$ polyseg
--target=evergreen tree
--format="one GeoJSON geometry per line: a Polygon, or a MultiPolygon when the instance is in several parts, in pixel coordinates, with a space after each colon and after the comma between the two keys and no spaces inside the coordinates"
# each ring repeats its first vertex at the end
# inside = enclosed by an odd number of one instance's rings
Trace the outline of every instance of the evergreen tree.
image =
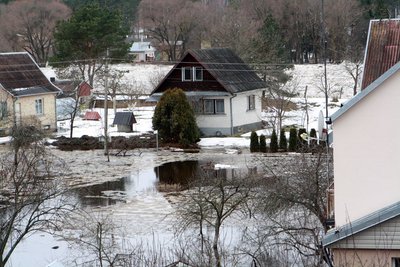
{"type": "Polygon", "coordinates": [[[273,154],[274,153],[278,151],[278,140],[277,135],[275,129],[273,129],[273,131],[271,135],[270,150],[273,154]]]}
{"type": "Polygon", "coordinates": [[[153,120],[153,129],[159,131],[159,135],[163,142],[167,142],[178,143],[184,146],[188,146],[195,143],[199,140],[200,134],[196,122],[194,112],[186,97],[186,96],[182,90],[178,88],[166,90],[162,96],[155,109],[153,120]]]}
{"type": "Polygon", "coordinates": [[[297,132],[296,128],[291,128],[289,134],[289,146],[288,150],[291,152],[296,152],[297,150],[297,140],[298,142],[297,132]]]}
{"type": "Polygon", "coordinates": [[[261,133],[259,140],[260,138],[260,144],[259,142],[260,148],[260,152],[266,153],[267,151],[266,141],[266,137],[262,134],[261,133]]]}
{"type": "Polygon", "coordinates": [[[260,151],[260,146],[258,136],[256,132],[254,131],[251,132],[250,141],[250,152],[256,152],[260,151]]]}
{"type": "Polygon", "coordinates": [[[315,148],[317,145],[317,134],[315,129],[313,127],[310,131],[310,146],[311,148],[315,148]]]}
{"type": "Polygon", "coordinates": [[[307,132],[305,128],[300,128],[298,131],[298,147],[297,151],[306,152],[308,145],[307,140],[303,139],[302,135],[305,134],[307,134],[307,132]]]}
{"type": "Polygon", "coordinates": [[[54,34],[55,44],[55,54],[52,60],[52,64],[58,67],[62,66],[69,67],[69,64],[59,62],[74,62],[77,66],[83,79],[87,80],[91,86],[94,82],[94,76],[104,63],[103,57],[107,56],[107,51],[109,51],[108,57],[121,59],[127,56],[129,48],[129,44],[125,40],[130,28],[123,27],[123,19],[121,14],[117,11],[102,7],[99,4],[93,3],[81,7],[75,11],[70,19],[60,22],[57,26],[54,34]]]}
{"type": "Polygon", "coordinates": [[[285,132],[285,129],[282,128],[280,132],[279,147],[279,149],[283,151],[287,151],[287,140],[285,132]]]}

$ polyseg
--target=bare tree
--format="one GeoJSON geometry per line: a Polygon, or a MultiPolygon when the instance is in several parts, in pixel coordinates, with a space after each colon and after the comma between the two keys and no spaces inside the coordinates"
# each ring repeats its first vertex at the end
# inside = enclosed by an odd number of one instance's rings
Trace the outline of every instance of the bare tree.
{"type": "Polygon", "coordinates": [[[44,147],[43,141],[43,134],[38,130],[31,126],[19,126],[13,129],[11,150],[2,154],[0,161],[0,171],[1,175],[0,186],[0,196],[5,204],[0,206],[0,266],[3,267],[9,262],[11,256],[23,239],[38,231],[50,231],[53,227],[57,227],[57,222],[72,208],[63,196],[66,190],[61,180],[56,175],[64,170],[64,165],[62,161],[54,156],[44,147]]]}
{"type": "Polygon", "coordinates": [[[268,87],[265,95],[263,99],[267,111],[269,115],[269,120],[272,125],[276,130],[278,134],[282,128],[285,117],[287,112],[291,110],[296,108],[296,106],[291,100],[298,95],[298,81],[292,79],[283,83],[277,82],[273,83],[268,87]]]}
{"type": "Polygon", "coordinates": [[[125,71],[123,71],[115,69],[108,70],[107,74],[105,69],[101,69],[97,75],[98,78],[101,85],[105,88],[106,84],[106,79],[108,79],[107,82],[108,95],[111,97],[113,104],[114,113],[116,113],[117,103],[117,95],[120,94],[123,89],[127,87],[123,80],[124,75],[125,71]]]}
{"type": "Polygon", "coordinates": [[[62,79],[68,79],[64,81],[60,81],[60,83],[66,83],[69,88],[68,91],[64,90],[63,93],[64,98],[61,98],[57,100],[59,106],[70,121],[70,138],[74,137],[73,136],[74,122],[76,117],[79,113],[83,106],[85,105],[83,101],[81,101],[81,87],[84,81],[80,80],[80,74],[76,71],[72,70],[65,68],[67,69],[58,69],[57,72],[58,76],[62,79]]]}
{"type": "Polygon", "coordinates": [[[24,0],[20,1],[12,1],[5,7],[4,12],[0,18],[0,23],[2,26],[0,30],[1,39],[7,40],[9,48],[18,52],[21,48],[31,54],[37,63],[42,66],[46,64],[53,48],[53,31],[56,25],[57,21],[65,19],[70,16],[71,12],[69,8],[65,4],[58,0],[49,1],[45,0],[24,0]]]}
{"type": "Polygon", "coordinates": [[[174,61],[180,58],[187,49],[187,45],[190,41],[192,33],[197,26],[197,19],[199,15],[200,4],[193,1],[179,0],[168,1],[158,0],[143,0],[139,6],[140,22],[142,23],[141,27],[144,27],[155,41],[154,42],[155,47],[157,47],[159,51],[166,53],[169,61],[174,61]]]}
{"type": "Polygon", "coordinates": [[[320,243],[323,235],[327,231],[329,227],[326,220],[328,215],[327,204],[327,191],[331,175],[332,156],[324,152],[320,151],[317,153],[311,154],[301,153],[291,156],[284,160],[284,164],[280,164],[276,166],[267,166],[269,164],[260,162],[265,168],[265,197],[261,203],[271,223],[267,228],[270,235],[278,237],[277,243],[286,244],[305,257],[313,256],[318,265],[327,260],[327,256],[320,243]]]}
{"type": "Polygon", "coordinates": [[[247,177],[234,177],[230,178],[222,177],[217,174],[215,177],[212,173],[208,172],[208,174],[204,173],[195,179],[191,185],[189,190],[185,196],[185,200],[179,205],[177,213],[180,219],[181,224],[179,226],[182,231],[194,226],[199,233],[201,244],[201,254],[208,252],[205,248],[204,244],[210,242],[214,259],[208,264],[219,267],[223,265],[220,244],[221,233],[222,227],[226,220],[231,217],[240,215],[251,216],[250,202],[253,195],[255,176],[254,179],[247,177]],[[210,241],[208,235],[204,232],[207,227],[213,229],[213,233],[210,241]]]}

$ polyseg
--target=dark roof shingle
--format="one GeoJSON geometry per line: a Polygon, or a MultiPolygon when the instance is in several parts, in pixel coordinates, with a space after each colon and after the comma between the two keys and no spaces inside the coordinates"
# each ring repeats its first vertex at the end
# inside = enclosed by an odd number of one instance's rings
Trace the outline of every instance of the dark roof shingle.
{"type": "Polygon", "coordinates": [[[0,53],[0,85],[11,94],[15,96],[21,96],[38,94],[49,93],[57,93],[61,91],[49,81],[28,53],[0,53]]]}
{"type": "Polygon", "coordinates": [[[235,93],[247,91],[256,89],[265,88],[266,86],[265,82],[238,56],[230,49],[226,48],[211,48],[207,49],[189,50],[188,53],[192,55],[225,87],[228,92],[235,93]]]}

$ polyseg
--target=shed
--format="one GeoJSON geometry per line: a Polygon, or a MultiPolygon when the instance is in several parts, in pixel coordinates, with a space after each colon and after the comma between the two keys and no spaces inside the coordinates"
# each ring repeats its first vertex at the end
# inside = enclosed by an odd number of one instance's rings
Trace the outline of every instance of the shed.
{"type": "Polygon", "coordinates": [[[136,120],[134,116],[133,112],[116,112],[115,117],[113,123],[115,126],[116,124],[118,128],[118,132],[132,132],[133,130],[133,124],[136,123],[136,120]]]}
{"type": "Polygon", "coordinates": [[[97,121],[101,119],[101,118],[100,114],[96,111],[87,111],[85,114],[84,119],[87,120],[97,120],[97,121]]]}

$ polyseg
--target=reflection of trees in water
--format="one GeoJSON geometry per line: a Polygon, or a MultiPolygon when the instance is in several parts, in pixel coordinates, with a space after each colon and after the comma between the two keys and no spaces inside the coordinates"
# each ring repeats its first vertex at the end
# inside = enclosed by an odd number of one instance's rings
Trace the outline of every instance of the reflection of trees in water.
{"type": "Polygon", "coordinates": [[[106,197],[101,192],[108,191],[125,191],[126,189],[125,185],[126,181],[126,178],[122,178],[114,181],[110,181],[85,187],[75,189],[74,191],[79,203],[85,206],[104,206],[116,204],[117,200],[106,197]]]}
{"type": "Polygon", "coordinates": [[[160,184],[174,184],[182,186],[187,187],[190,182],[203,176],[212,177],[220,179],[231,179],[243,175],[247,172],[249,174],[257,174],[257,168],[238,169],[232,168],[221,168],[215,169],[214,163],[210,161],[178,161],[176,162],[170,162],[154,168],[154,170],[158,177],[160,184]]]}

